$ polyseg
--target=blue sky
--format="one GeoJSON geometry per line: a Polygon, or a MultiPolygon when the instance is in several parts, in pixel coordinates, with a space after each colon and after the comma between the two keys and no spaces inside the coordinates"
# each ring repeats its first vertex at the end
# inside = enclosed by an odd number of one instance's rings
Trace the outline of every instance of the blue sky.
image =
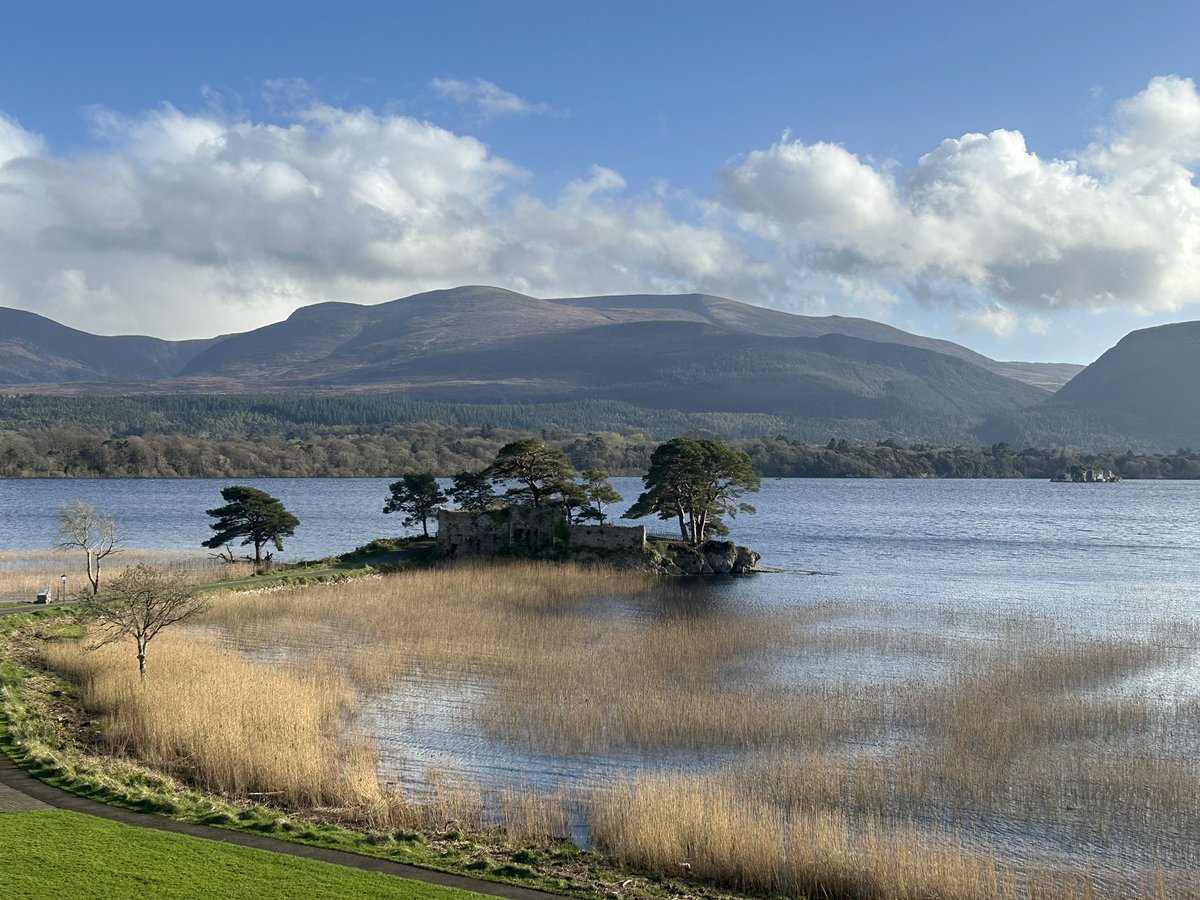
{"type": "Polygon", "coordinates": [[[1200,317],[1200,198],[1194,182],[1200,151],[1200,99],[1192,82],[1200,9],[1194,4],[977,4],[633,3],[76,3],[8,1],[0,9],[0,200],[0,304],[26,308],[88,330],[190,337],[255,327],[320,299],[378,302],[424,289],[484,281],[539,295],[700,290],[801,313],[860,315],[963,343],[997,357],[1088,362],[1133,328],[1200,317]]]}

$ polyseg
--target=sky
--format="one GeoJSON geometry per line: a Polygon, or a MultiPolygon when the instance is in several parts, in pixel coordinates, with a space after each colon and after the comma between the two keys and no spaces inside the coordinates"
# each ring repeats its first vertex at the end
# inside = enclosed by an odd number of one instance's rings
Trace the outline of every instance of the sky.
{"type": "Polygon", "coordinates": [[[3,0],[0,11],[0,303],[101,334],[138,333],[179,340],[245,330],[280,320],[302,305],[329,300],[371,303],[462,284],[491,284],[542,297],[621,293],[705,292],[800,314],[860,316],[961,343],[995,358],[1087,363],[1133,329],[1200,318],[1200,93],[1196,84],[1200,4],[673,2],[252,2],[3,0]]]}

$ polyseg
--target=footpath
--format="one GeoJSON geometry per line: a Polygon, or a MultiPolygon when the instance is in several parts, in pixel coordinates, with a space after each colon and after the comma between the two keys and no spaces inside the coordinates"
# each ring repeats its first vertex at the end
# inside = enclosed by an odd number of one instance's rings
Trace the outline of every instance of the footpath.
{"type": "Polygon", "coordinates": [[[61,809],[117,821],[128,825],[175,833],[294,856],[514,900],[563,900],[559,896],[518,886],[488,882],[341,851],[293,843],[266,836],[228,830],[210,826],[183,822],[161,816],[101,804],[44,783],[21,769],[4,754],[0,752],[0,814],[55,809],[61,809]]]}

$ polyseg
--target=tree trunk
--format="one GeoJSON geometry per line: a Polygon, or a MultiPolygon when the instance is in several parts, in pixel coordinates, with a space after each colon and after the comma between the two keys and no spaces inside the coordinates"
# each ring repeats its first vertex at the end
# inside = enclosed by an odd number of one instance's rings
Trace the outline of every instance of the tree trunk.
{"type": "Polygon", "coordinates": [[[683,507],[677,507],[678,524],[679,524],[682,539],[685,543],[689,541],[689,537],[685,521],[683,507]]]}
{"type": "Polygon", "coordinates": [[[422,520],[423,532],[424,538],[428,539],[430,536],[428,530],[428,518],[423,516],[422,520]]]}
{"type": "Polygon", "coordinates": [[[89,550],[87,553],[87,573],[89,581],[91,585],[93,597],[97,595],[98,591],[100,571],[100,560],[98,554],[89,550]]]}
{"type": "Polygon", "coordinates": [[[262,575],[262,543],[255,542],[254,546],[255,548],[254,571],[255,575],[262,575]]]}
{"type": "Polygon", "coordinates": [[[139,648],[138,656],[139,672],[140,681],[145,682],[145,652],[144,648],[139,648]]]}

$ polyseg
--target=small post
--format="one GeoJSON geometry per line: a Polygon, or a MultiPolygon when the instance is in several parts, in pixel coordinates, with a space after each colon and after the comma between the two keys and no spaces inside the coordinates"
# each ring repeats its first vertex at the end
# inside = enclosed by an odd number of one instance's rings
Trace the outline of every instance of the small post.
{"type": "Polygon", "coordinates": [[[67,577],[65,573],[60,576],[60,580],[59,601],[61,602],[65,600],[66,583],[67,577]]]}

